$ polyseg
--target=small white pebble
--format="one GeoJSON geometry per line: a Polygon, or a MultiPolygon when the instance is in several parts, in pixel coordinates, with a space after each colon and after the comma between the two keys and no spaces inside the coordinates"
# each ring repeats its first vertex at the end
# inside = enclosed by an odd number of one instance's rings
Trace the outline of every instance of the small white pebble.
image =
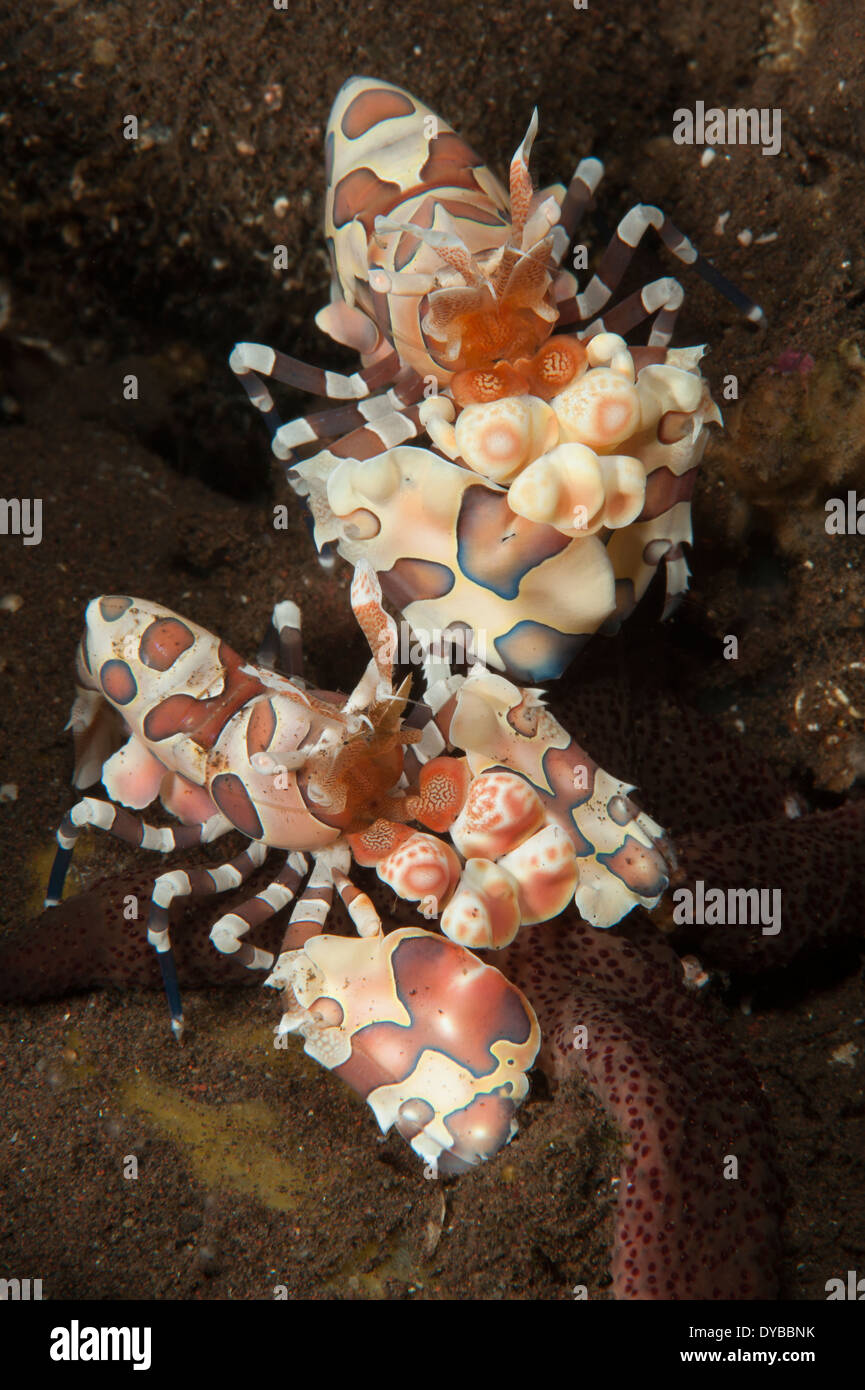
{"type": "Polygon", "coordinates": [[[768,233],[764,233],[755,240],[754,245],[763,245],[772,243],[778,239],[778,231],[768,233]]]}
{"type": "Polygon", "coordinates": [[[716,157],[716,153],[714,149],[710,147],[706,147],[702,152],[700,160],[701,167],[707,168],[716,157]]]}
{"type": "Polygon", "coordinates": [[[753,240],[753,234],[750,229],[744,227],[737,235],[737,239],[743,247],[750,246],[753,240]]]}
{"type": "Polygon", "coordinates": [[[726,224],[731,214],[728,209],[717,217],[714,229],[714,235],[721,236],[725,233],[726,224]]]}
{"type": "Polygon", "coordinates": [[[830,1061],[840,1065],[844,1065],[851,1066],[855,1065],[855,1059],[859,1051],[858,1046],[854,1043],[851,1042],[841,1045],[834,1049],[830,1055],[830,1061]]]}
{"type": "Polygon", "coordinates": [[[0,802],[15,802],[18,798],[19,790],[17,784],[13,783],[0,784],[0,802]]]}
{"type": "Polygon", "coordinates": [[[23,606],[24,600],[19,594],[8,594],[0,598],[0,611],[15,613],[23,606]]]}
{"type": "Polygon", "coordinates": [[[273,211],[277,218],[282,219],[286,216],[290,205],[288,198],[283,195],[276,198],[273,203],[273,211]]]}
{"type": "Polygon", "coordinates": [[[280,110],[283,104],[284,92],[283,85],[277,82],[272,82],[264,89],[263,96],[263,100],[266,107],[270,110],[276,112],[280,110]]]}

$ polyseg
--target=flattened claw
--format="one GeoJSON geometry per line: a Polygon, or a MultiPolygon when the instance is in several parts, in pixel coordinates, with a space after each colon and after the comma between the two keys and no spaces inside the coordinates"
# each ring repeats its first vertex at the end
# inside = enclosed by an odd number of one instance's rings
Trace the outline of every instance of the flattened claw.
{"type": "Polygon", "coordinates": [[[305,1038],[304,1051],[337,1074],[368,1102],[384,1133],[394,1125],[436,1174],[459,1172],[492,1156],[516,1133],[515,1111],[528,1092],[527,1073],[539,1049],[540,1033],[535,1015],[527,999],[496,970],[451,941],[418,928],[405,928],[374,938],[313,937],[303,949],[281,957],[278,980],[284,991],[285,1011],[278,1032],[298,1032],[305,1038]]]}

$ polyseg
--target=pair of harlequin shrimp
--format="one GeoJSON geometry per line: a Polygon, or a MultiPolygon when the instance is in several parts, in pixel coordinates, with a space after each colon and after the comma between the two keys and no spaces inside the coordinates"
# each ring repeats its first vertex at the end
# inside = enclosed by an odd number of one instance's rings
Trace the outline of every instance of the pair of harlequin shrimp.
{"type": "Polygon", "coordinates": [[[469,950],[504,947],[523,925],[555,917],[572,899],[588,922],[610,927],[638,904],[654,906],[667,885],[673,855],[660,827],[628,800],[631,788],[598,768],[546,709],[534,683],[558,677],[588,635],[628,615],[664,559],[669,603],[686,589],[691,495],[710,420],[719,418],[698,367],[703,350],[667,348],[683,294],[677,281],[664,277],[607,310],[639,241],[651,225],[672,253],[713,280],[754,320],[761,312],[717,275],[657,208],[638,206],[622,220],[597,272],[581,294],[563,259],[603,171],[597,159],[582,160],[570,184],[534,192],[527,167],[537,116],[510,164],[509,193],[451,128],[397,85],[355,77],[338,94],[328,125],[326,230],[333,270],[331,302],[316,318],[323,330],[361,355],[361,369],[350,376],[321,371],[259,344],[238,344],[230,363],[268,424],[291,486],[309,505],[318,549],[333,545],[355,568],[351,602],[373,656],[349,697],[309,689],[299,676],[299,612],[290,602],[274,610],[274,641],[285,672],[247,663],[207,631],[157,605],[117,595],[93,600],[78,660],[76,786],[102,778],[109,802],[85,796],[64,819],[47,901],[59,899],[75,837],[88,823],[156,851],[183,848],[240,829],[250,842],[238,857],[210,869],[172,869],[155,881],[146,931],[158,953],[175,1032],[182,1032],[182,1011],[168,928],[171,903],[188,894],[234,889],[278,849],[285,861],[268,886],[214,923],[213,945],[267,976],[284,1001],[280,1031],[300,1031],[308,1051],[365,1096],[384,1130],[394,1124],[435,1171],[455,1171],[489,1156],[511,1137],[539,1041],[537,1021],[525,996],[469,950]],[[426,704],[406,720],[407,684],[393,689],[394,625],[382,606],[382,592],[409,621],[425,652],[426,704]],[[384,933],[373,903],[348,877],[353,858],[440,925],[443,936],[416,927],[384,933]],[[264,377],[349,403],[283,425],[264,377]],[[436,656],[436,641],[452,633],[480,637],[489,664],[457,677],[436,656]],[[259,924],[295,901],[276,958],[251,941],[259,924]],[[346,904],[358,936],[322,935],[335,890],[346,904]],[[175,830],[152,827],[132,814],[156,799],[182,822],[175,830]],[[648,347],[628,347],[623,334],[654,315],[648,347]]]}
{"type": "Polygon", "coordinates": [[[183,1017],[169,931],[169,908],[178,897],[235,888],[261,866],[270,848],[286,856],[270,884],[214,923],[212,944],[254,969],[265,969],[286,1003],[281,1030],[303,1032],[309,1052],[364,1093],[385,1129],[395,1123],[428,1162],[453,1166],[477,1160],[508,1139],[539,1039],[534,1013],[522,994],[465,948],[500,948],[525,924],[549,920],[574,899],[583,915],[601,927],[614,923],[635,904],[654,905],[667,885],[670,853],[659,826],[628,802],[629,787],[598,768],[545,708],[538,696],[478,667],[467,677],[444,676],[430,691],[423,730],[403,723],[408,684],[392,689],[397,626],[385,612],[373,570],[364,564],[354,574],[351,605],[373,653],[368,667],[348,698],[308,688],[298,676],[299,612],[294,604],[277,605],[273,621],[287,675],[243,660],[215,635],[160,606],[124,596],[105,596],[90,603],[77,661],[78,692],[70,719],[76,742],[75,784],[84,788],[100,778],[110,800],[84,796],[60,826],[47,903],[59,900],[75,840],[87,824],[142,847],[167,852],[240,831],[251,841],[240,855],[211,869],[174,868],[155,879],[146,934],[158,953],[175,1033],[182,1035],[183,1017]],[[348,876],[352,858],[441,924],[443,938],[417,928],[385,935],[374,905],[348,876]],[[249,939],[255,928],[297,897],[276,959],[249,939]],[[336,889],[357,929],[357,939],[321,935],[336,889]],[[132,814],[157,799],[182,825],[159,829],[132,814]]]}

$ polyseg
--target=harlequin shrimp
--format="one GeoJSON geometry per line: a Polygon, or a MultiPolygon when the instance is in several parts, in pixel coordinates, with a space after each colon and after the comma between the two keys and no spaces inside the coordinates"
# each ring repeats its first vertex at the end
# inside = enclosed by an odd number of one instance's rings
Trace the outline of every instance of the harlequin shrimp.
{"type": "Polygon", "coordinates": [[[320,371],[261,344],[239,343],[230,363],[271,429],[273,452],[286,463],[288,481],[310,506],[318,549],[333,545],[352,565],[366,558],[377,570],[385,595],[401,609],[424,647],[453,626],[484,631],[487,664],[520,680],[539,681],[558,677],[586,638],[604,625],[611,630],[633,609],[664,559],[668,610],[688,585],[682,544],[691,541],[690,500],[710,421],[721,421],[699,369],[702,348],[668,349],[683,293],[677,280],[664,276],[608,308],[642,237],[651,226],[672,254],[708,278],[754,321],[762,311],[716,272],[658,208],[639,205],[623,217],[598,269],[582,292],[564,259],[604,170],[598,159],[582,159],[570,183],[534,191],[527,164],[538,124],[536,112],[510,166],[508,191],[453,129],[410,94],[387,82],[359,76],[346,83],[336,98],[327,127],[326,236],[332,264],[331,303],[315,317],[320,328],[361,355],[361,369],[350,376],[320,371]],[[351,402],[283,425],[264,378],[351,402]],[[651,317],[649,346],[628,348],[623,335],[651,317]],[[433,448],[410,447],[425,432],[433,448]],[[304,445],[316,450],[302,461],[295,451],[304,445]]]}
{"type": "Polygon", "coordinates": [[[299,675],[300,616],[294,603],[276,605],[270,645],[290,674],[245,662],[216,635],[158,605],[118,594],[92,600],[77,658],[77,694],[69,721],[76,741],[75,785],[84,789],[101,778],[108,800],[84,795],[60,825],[46,905],[58,902],[77,837],[88,824],[139,847],[164,853],[209,843],[236,829],[250,841],[236,857],[210,868],[173,868],[155,878],[145,930],[158,955],[175,1035],[182,1036],[183,1014],[170,936],[169,909],[178,898],[235,889],[263,864],[270,848],[284,854],[282,867],[258,894],[218,918],[210,933],[215,948],[263,971],[285,1002],[281,1030],[303,1032],[308,1051],[365,1095],[383,1126],[396,1126],[430,1163],[447,1150],[450,1163],[475,1161],[508,1139],[539,1039],[533,1012],[521,994],[468,949],[505,947],[523,924],[553,919],[573,899],[589,921],[610,926],[638,904],[655,905],[668,884],[672,856],[662,829],[628,799],[631,788],[598,768],[550,714],[536,690],[524,691],[478,665],[466,679],[442,668],[413,724],[405,717],[409,680],[393,687],[396,625],[383,608],[374,570],[362,564],[352,582],[352,607],[373,655],[349,697],[309,688],[299,675]],[[352,858],[442,926],[442,938],[420,928],[386,934],[371,900],[348,877],[352,858]],[[260,925],[296,899],[276,957],[249,939],[260,925]],[[357,938],[321,935],[337,890],[357,931],[357,938]],[[157,800],[181,824],[163,828],[134,814],[157,800]]]}

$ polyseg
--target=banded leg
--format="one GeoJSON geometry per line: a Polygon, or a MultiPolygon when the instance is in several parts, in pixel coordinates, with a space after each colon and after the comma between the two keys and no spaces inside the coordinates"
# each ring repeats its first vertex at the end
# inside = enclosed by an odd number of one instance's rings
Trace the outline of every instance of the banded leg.
{"type": "Polygon", "coordinates": [[[294,448],[301,445],[321,443],[370,426],[374,429],[377,422],[384,424],[392,417],[400,420],[402,407],[416,403],[423,395],[423,381],[413,369],[401,372],[395,386],[384,393],[370,397],[358,403],[302,416],[279,427],[272,437],[272,449],[276,457],[286,462],[292,460],[294,448]]]}
{"type": "Polygon", "coordinates": [[[314,395],[323,395],[334,399],[357,400],[370,396],[393,381],[402,367],[396,352],[390,351],[370,366],[350,375],[345,375],[318,368],[282,353],[266,345],[253,343],[237,343],[230,356],[229,365],[242,384],[252,404],[264,416],[272,438],[282,425],[272,396],[263,379],[267,378],[314,395]]]}
{"type": "MultiPolygon", "coordinates": [[[[363,460],[375,457],[398,445],[411,441],[424,433],[424,426],[420,417],[421,405],[413,405],[400,412],[393,411],[374,425],[368,425],[353,431],[312,457],[321,463],[334,467],[344,459],[363,460]]],[[[298,494],[305,497],[308,489],[298,482],[296,467],[299,462],[293,454],[286,459],[286,480],[298,494]]],[[[326,568],[332,568],[333,560],[323,552],[319,554],[319,562],[326,568]]]]}
{"type": "Polygon", "coordinates": [[[313,868],[306,886],[299,898],[287,926],[273,970],[264,984],[282,990],[286,984],[280,973],[284,956],[303,947],[310,938],[321,933],[332,908],[334,888],[338,891],[361,936],[377,935],[382,929],[382,924],[368,896],[350,883],[345,870],[351,863],[350,852],[345,844],[338,843],[313,855],[313,868]]]}
{"type": "Polygon", "coordinates": [[[302,678],[304,662],[301,629],[301,615],[297,604],[291,600],[284,600],[274,606],[269,624],[256,658],[259,665],[291,678],[302,678]]]}
{"type": "Polygon", "coordinates": [[[594,201],[594,195],[604,173],[604,167],[601,161],[592,157],[582,159],[574,172],[563,201],[558,225],[567,233],[567,242],[563,244],[559,238],[554,255],[555,264],[560,264],[572,241],[580,221],[594,201]]]}
{"type": "Polygon", "coordinates": [[[662,241],[677,259],[691,267],[725,296],[754,323],[763,318],[762,310],[710,264],[660,209],[651,205],[636,205],[622,218],[603,256],[599,270],[591,279],[584,293],[577,296],[578,315],[584,322],[595,318],[609,301],[622,279],[642,238],[650,227],[654,228],[662,241]]]}
{"type": "Polygon", "coordinates": [[[379,934],[383,930],[381,920],[369,896],[353,884],[344,871],[334,866],[331,871],[333,882],[357,930],[359,936],[365,937],[379,934]]]}
{"type": "Polygon", "coordinates": [[[307,867],[306,859],[300,853],[290,853],[279,874],[256,896],[247,900],[232,911],[221,916],[211,929],[210,938],[217,950],[227,955],[231,955],[249,969],[270,969],[274,962],[273,954],[240,939],[250,930],[272,917],[294,899],[307,867]]]}
{"type": "Polygon", "coordinates": [[[278,975],[280,962],[285,953],[302,948],[311,937],[321,933],[332,908],[334,889],[331,867],[324,855],[315,856],[312,872],[306,886],[298,899],[285,931],[272,975],[265,981],[266,985],[276,988],[283,987],[278,975]]]}
{"type": "Polygon", "coordinates": [[[363,460],[377,455],[417,437],[424,432],[419,413],[420,405],[412,405],[401,411],[393,411],[376,422],[355,430],[332,444],[329,451],[334,458],[363,460]]]}
{"type": "Polygon", "coordinates": [[[176,869],[160,875],[154,882],[147,922],[147,939],[157,952],[171,1018],[171,1029],[178,1041],[182,1040],[183,1016],[176,967],[170,936],[169,909],[177,897],[200,896],[224,892],[240,885],[263,863],[268,851],[263,842],[253,841],[233,859],[212,868],[176,869]]]}
{"type": "Polygon", "coordinates": [[[649,283],[619,303],[604,316],[596,318],[579,336],[583,338],[593,337],[602,332],[609,332],[624,336],[646,319],[655,316],[648,341],[649,347],[666,347],[671,340],[676,320],[684,298],[684,291],[679,281],[670,277],[665,277],[649,283]]]}
{"type": "Polygon", "coordinates": [[[78,836],[86,826],[101,830],[133,846],[165,853],[212,841],[232,829],[231,823],[222,815],[213,816],[207,822],[186,826],[155,827],[145,822],[124,808],[113,803],[88,796],[81,799],[65,816],[57,832],[58,847],[49,878],[44,907],[56,906],[61,899],[67,872],[78,836]]]}

